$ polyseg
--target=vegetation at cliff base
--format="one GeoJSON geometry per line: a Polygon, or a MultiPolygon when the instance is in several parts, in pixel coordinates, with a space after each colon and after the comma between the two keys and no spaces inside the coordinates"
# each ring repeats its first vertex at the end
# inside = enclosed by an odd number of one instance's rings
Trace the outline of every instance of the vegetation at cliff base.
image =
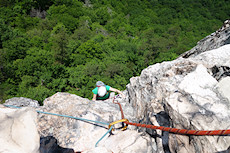
{"type": "Polygon", "coordinates": [[[92,98],[92,90],[95,86],[96,81],[100,80],[113,87],[121,90],[125,89],[131,77],[140,75],[141,71],[148,66],[159,62],[172,60],[178,57],[182,53],[194,47],[198,41],[217,30],[230,15],[230,3],[226,0],[48,0],[26,0],[22,1],[16,0],[0,0],[0,70],[0,100],[4,100],[12,97],[27,97],[38,101],[42,104],[43,100],[57,92],[67,92],[76,94],[83,97],[92,98]]]}

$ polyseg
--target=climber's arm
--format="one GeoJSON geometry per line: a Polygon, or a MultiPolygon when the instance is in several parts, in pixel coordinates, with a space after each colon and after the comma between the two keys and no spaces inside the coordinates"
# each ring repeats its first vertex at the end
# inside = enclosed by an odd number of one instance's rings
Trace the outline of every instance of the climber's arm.
{"type": "Polygon", "coordinates": [[[108,90],[115,92],[116,92],[122,95],[123,98],[125,98],[125,96],[120,90],[110,87],[110,89],[108,90]]]}
{"type": "Polygon", "coordinates": [[[95,94],[93,94],[93,96],[92,100],[95,101],[96,101],[96,99],[97,95],[95,94]]]}

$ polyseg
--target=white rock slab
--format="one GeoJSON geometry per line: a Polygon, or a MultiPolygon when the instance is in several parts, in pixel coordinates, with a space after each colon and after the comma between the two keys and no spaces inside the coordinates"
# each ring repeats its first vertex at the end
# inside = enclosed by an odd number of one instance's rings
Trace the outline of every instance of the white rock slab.
{"type": "Polygon", "coordinates": [[[38,153],[39,151],[40,139],[37,129],[36,125],[37,123],[37,115],[36,111],[33,110],[28,108],[16,109],[4,108],[0,108],[0,152],[3,153],[38,153]]]}

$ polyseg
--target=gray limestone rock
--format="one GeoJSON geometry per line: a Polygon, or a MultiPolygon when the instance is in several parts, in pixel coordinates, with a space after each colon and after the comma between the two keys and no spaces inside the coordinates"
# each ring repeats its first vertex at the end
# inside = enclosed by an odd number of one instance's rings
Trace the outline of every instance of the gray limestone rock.
{"type": "MultiPolygon", "coordinates": [[[[97,142],[108,130],[108,125],[103,125],[103,124],[80,120],[63,117],[61,117],[39,113],[38,118],[38,124],[39,132],[42,137],[53,136],[57,139],[59,145],[64,148],[72,148],[74,151],[95,152],[100,148],[94,148],[97,142]]],[[[44,105],[38,109],[43,112],[47,112],[71,116],[83,119],[85,119],[107,123],[111,123],[121,119],[121,113],[118,105],[113,103],[111,99],[104,101],[91,101],[85,98],[82,98],[76,95],[67,93],[60,93],[60,92],[48,98],[44,101],[44,105]]],[[[114,134],[107,134],[103,140],[98,143],[98,147],[100,147],[101,152],[123,152],[123,151],[127,153],[138,152],[148,153],[156,151],[156,147],[152,147],[148,145],[151,141],[151,145],[156,145],[152,138],[148,135],[142,135],[135,130],[134,131],[135,127],[130,127],[125,131],[121,131],[122,123],[117,123],[119,124],[115,124],[115,131],[111,132],[114,134]]],[[[128,105],[129,104],[121,99],[120,98],[120,102],[124,111],[125,117],[132,121],[135,119],[133,115],[133,109],[128,105]]]]}
{"type": "Polygon", "coordinates": [[[11,105],[19,107],[25,107],[27,106],[36,108],[40,106],[38,102],[38,101],[30,99],[30,98],[19,97],[15,97],[10,99],[9,99],[5,101],[4,105],[11,105]]]}
{"type": "Polygon", "coordinates": [[[230,77],[229,76],[224,78],[217,84],[217,88],[219,92],[220,92],[223,97],[227,98],[227,99],[230,103],[230,77]]]}
{"type": "Polygon", "coordinates": [[[221,28],[219,29],[215,32],[201,40],[197,43],[197,45],[190,50],[180,55],[180,57],[186,58],[190,57],[194,57],[199,54],[203,52],[218,48],[225,45],[230,44],[230,20],[226,20],[221,28]]]}
{"type": "Polygon", "coordinates": [[[39,153],[39,136],[36,125],[37,125],[37,113],[33,110],[29,108],[16,109],[6,108],[2,106],[4,105],[0,105],[0,152],[3,153],[39,153]]]}
{"type": "MultiPolygon", "coordinates": [[[[141,76],[130,78],[130,84],[127,85],[127,89],[130,99],[130,103],[136,110],[135,116],[144,123],[155,124],[153,125],[173,127],[181,129],[202,130],[215,130],[230,129],[230,124],[228,120],[230,116],[230,105],[228,90],[229,77],[227,77],[228,73],[223,70],[224,75],[217,80],[213,71],[213,67],[230,67],[230,45],[226,45],[216,49],[204,52],[194,57],[186,58],[179,58],[173,61],[160,63],[150,66],[142,71],[141,76]]],[[[158,148],[162,148],[166,152],[188,153],[191,152],[206,152],[210,153],[215,152],[220,152],[228,149],[230,140],[230,136],[192,136],[173,134],[160,131],[155,132],[162,137],[156,137],[158,148]]]]}

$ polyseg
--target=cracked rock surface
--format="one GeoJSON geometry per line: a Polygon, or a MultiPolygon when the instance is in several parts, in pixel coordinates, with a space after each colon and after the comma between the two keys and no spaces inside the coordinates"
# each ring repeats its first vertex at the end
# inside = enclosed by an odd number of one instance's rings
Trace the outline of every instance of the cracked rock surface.
{"type": "MultiPolygon", "coordinates": [[[[39,131],[41,136],[45,137],[51,135],[55,137],[58,141],[60,146],[67,148],[71,148],[75,151],[94,152],[100,149],[100,152],[130,152],[128,153],[137,152],[141,152],[146,153],[155,152],[156,148],[150,147],[148,143],[152,141],[151,145],[155,146],[155,143],[149,135],[142,135],[132,127],[131,127],[125,131],[121,131],[122,123],[115,124],[115,130],[112,135],[110,134],[106,135],[106,137],[99,142],[97,148],[95,148],[95,145],[100,138],[108,131],[108,125],[103,125],[96,123],[91,123],[84,121],[74,119],[66,118],[43,114],[41,113],[38,117],[39,127],[38,125],[39,131]]],[[[104,101],[98,101],[94,102],[84,98],[79,97],[79,96],[67,93],[57,93],[44,101],[44,106],[40,107],[40,111],[66,115],[106,123],[111,123],[121,119],[121,113],[118,105],[114,104],[111,99],[104,101]]],[[[130,107],[125,101],[121,100],[120,102],[123,107],[125,116],[130,120],[134,119],[132,115],[134,111],[130,107]]]]}
{"type": "MultiPolygon", "coordinates": [[[[135,115],[142,123],[173,127],[174,128],[196,130],[219,130],[230,129],[230,125],[229,121],[230,115],[230,103],[229,99],[230,95],[230,78],[229,74],[230,62],[230,45],[226,45],[216,49],[204,52],[194,57],[184,58],[180,58],[170,62],[165,62],[156,64],[144,69],[139,77],[134,77],[130,79],[130,84],[127,85],[127,89],[130,99],[130,104],[136,108],[135,115]],[[213,67],[225,67],[220,71],[213,71],[213,67]],[[217,78],[215,73],[219,73],[217,78]]],[[[230,145],[230,136],[196,136],[178,135],[159,131],[155,131],[162,136],[158,141],[163,143],[157,143],[158,148],[162,147],[164,151],[179,153],[201,152],[207,152],[209,153],[227,151],[230,145]]]]}
{"type": "Polygon", "coordinates": [[[3,153],[39,153],[39,144],[40,138],[37,129],[36,125],[37,123],[37,114],[32,108],[14,109],[6,108],[1,105],[0,106],[0,152],[3,153]]]}

